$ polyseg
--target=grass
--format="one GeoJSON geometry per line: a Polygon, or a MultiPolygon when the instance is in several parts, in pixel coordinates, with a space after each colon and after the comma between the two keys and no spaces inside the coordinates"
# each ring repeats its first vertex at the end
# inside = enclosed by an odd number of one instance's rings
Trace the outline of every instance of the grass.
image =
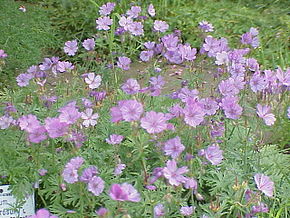
{"type": "Polygon", "coordinates": [[[20,73],[25,72],[28,67],[41,61],[44,56],[52,54],[52,52],[58,45],[58,39],[55,37],[54,30],[51,28],[47,10],[36,5],[30,4],[26,2],[7,0],[1,0],[0,15],[0,27],[1,31],[0,38],[0,49],[4,49],[9,56],[6,60],[6,65],[2,72],[0,72],[1,77],[0,82],[0,87],[15,85],[15,76],[20,73]],[[27,12],[23,13],[18,9],[20,5],[25,5],[27,12]]]}

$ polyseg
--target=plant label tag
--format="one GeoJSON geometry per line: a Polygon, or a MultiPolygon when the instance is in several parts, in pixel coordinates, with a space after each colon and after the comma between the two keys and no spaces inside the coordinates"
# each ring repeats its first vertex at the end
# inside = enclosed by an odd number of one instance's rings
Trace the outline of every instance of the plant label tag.
{"type": "Polygon", "coordinates": [[[9,185],[1,185],[0,188],[0,217],[3,218],[26,218],[29,216],[33,215],[35,212],[35,203],[34,194],[29,196],[25,199],[25,203],[21,206],[23,207],[17,207],[17,199],[14,197],[9,189],[9,185]]]}

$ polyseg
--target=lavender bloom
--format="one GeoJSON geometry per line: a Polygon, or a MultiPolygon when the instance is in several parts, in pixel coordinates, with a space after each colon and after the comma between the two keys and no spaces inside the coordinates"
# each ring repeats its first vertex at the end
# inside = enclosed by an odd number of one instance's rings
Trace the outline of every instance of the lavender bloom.
{"type": "Polygon", "coordinates": [[[205,156],[206,159],[211,162],[212,165],[217,165],[221,163],[223,158],[223,154],[222,156],[223,151],[221,149],[220,151],[219,145],[215,144],[209,146],[204,150],[202,149],[199,154],[203,156],[205,156]]]}
{"type": "Polygon", "coordinates": [[[4,50],[0,49],[0,59],[3,59],[7,57],[8,56],[5,52],[4,50]]]}
{"type": "Polygon", "coordinates": [[[219,137],[223,135],[225,130],[224,124],[221,122],[216,122],[215,125],[211,125],[211,133],[210,131],[211,137],[216,138],[214,137],[219,137]]]}
{"type": "Polygon", "coordinates": [[[118,57],[117,66],[122,69],[124,70],[128,70],[130,69],[131,59],[127,57],[123,56],[122,57],[118,57]]]}
{"type": "Polygon", "coordinates": [[[109,195],[114,200],[121,201],[125,201],[138,202],[141,200],[140,195],[137,191],[132,185],[127,183],[122,183],[124,184],[113,184],[111,187],[109,195]]]}
{"type": "Polygon", "coordinates": [[[11,116],[3,115],[5,116],[1,116],[0,119],[0,129],[7,129],[13,122],[14,121],[12,117],[11,116]]]}
{"type": "Polygon", "coordinates": [[[188,172],[188,170],[187,166],[184,166],[180,168],[177,168],[177,164],[175,160],[168,160],[166,164],[166,167],[164,167],[163,172],[164,178],[165,176],[166,180],[167,178],[170,185],[178,186],[182,183],[186,182],[186,177],[183,176],[183,174],[188,172]]]}
{"type": "Polygon", "coordinates": [[[74,69],[74,67],[72,63],[65,61],[59,61],[57,64],[56,69],[58,72],[63,73],[68,71],[74,69]]]}
{"type": "Polygon", "coordinates": [[[154,218],[159,218],[163,216],[165,216],[165,210],[164,205],[159,203],[160,204],[157,204],[154,208],[154,218]]]}
{"type": "Polygon", "coordinates": [[[65,42],[64,51],[64,52],[70,56],[74,56],[78,49],[77,42],[77,40],[72,40],[74,41],[69,41],[65,42]]]}
{"type": "Polygon", "coordinates": [[[218,87],[220,92],[223,96],[233,96],[237,95],[240,91],[236,86],[235,88],[234,81],[235,83],[234,79],[230,78],[226,80],[222,80],[219,85],[218,87]]]}
{"type": "Polygon", "coordinates": [[[143,25],[141,22],[134,22],[130,24],[128,28],[128,29],[132,35],[137,36],[143,35],[144,34],[143,25]]]}
{"type": "Polygon", "coordinates": [[[95,41],[92,37],[92,39],[88,39],[84,40],[84,42],[82,44],[84,48],[88,51],[90,51],[94,50],[95,46],[95,41]]]}
{"type": "Polygon", "coordinates": [[[214,28],[212,24],[206,21],[203,21],[199,22],[199,27],[202,31],[207,32],[213,32],[214,30],[214,28]]]}
{"type": "Polygon", "coordinates": [[[47,132],[44,126],[36,126],[38,127],[34,127],[29,133],[28,138],[29,141],[35,143],[39,143],[47,139],[47,135],[46,134],[47,132]]]}
{"type": "Polygon", "coordinates": [[[68,141],[72,141],[78,149],[79,148],[83,145],[83,142],[85,142],[87,138],[83,133],[75,131],[74,129],[67,139],[68,141]]]}
{"type": "Polygon", "coordinates": [[[184,187],[187,189],[197,190],[198,185],[197,181],[193,178],[186,178],[186,180],[184,184],[184,187]]]}
{"type": "Polygon", "coordinates": [[[140,54],[140,58],[143,62],[147,62],[153,57],[154,53],[154,51],[150,50],[148,51],[142,51],[140,54]]]}
{"type": "Polygon", "coordinates": [[[259,117],[263,119],[266,125],[270,126],[274,124],[276,120],[275,115],[271,113],[270,114],[271,107],[269,106],[263,106],[259,104],[257,106],[257,113],[259,117]]]}
{"type": "Polygon", "coordinates": [[[164,21],[156,20],[154,21],[154,25],[153,27],[155,31],[161,32],[165,32],[169,27],[169,25],[164,21]]]}
{"type": "Polygon", "coordinates": [[[286,68],[288,69],[285,71],[283,71],[279,66],[278,69],[276,71],[276,76],[280,83],[285,86],[290,86],[290,68],[286,68]]]}
{"type": "Polygon", "coordinates": [[[119,20],[119,24],[122,28],[123,27],[124,30],[127,31],[131,28],[130,27],[133,23],[133,21],[131,17],[125,18],[127,17],[121,16],[121,18],[119,20]]]}
{"type": "Polygon", "coordinates": [[[149,81],[150,85],[149,90],[150,88],[151,94],[151,96],[159,96],[161,92],[161,90],[165,84],[165,82],[162,76],[158,75],[160,76],[155,77],[151,77],[149,81]]]}
{"type": "Polygon", "coordinates": [[[135,79],[130,78],[130,79],[127,80],[126,83],[123,84],[121,88],[125,93],[130,95],[138,93],[141,87],[140,86],[137,80],[135,79]]]}
{"type": "Polygon", "coordinates": [[[203,98],[205,99],[201,99],[200,102],[202,104],[204,111],[206,114],[207,115],[214,115],[219,108],[219,107],[216,101],[211,98],[203,98]]]}
{"type": "Polygon", "coordinates": [[[178,97],[182,102],[186,103],[190,100],[199,98],[198,97],[198,93],[199,94],[198,90],[194,89],[190,90],[189,89],[185,87],[186,88],[181,88],[178,92],[178,97]]]}
{"type": "Polygon", "coordinates": [[[193,212],[195,208],[193,206],[187,207],[189,206],[184,206],[180,208],[180,211],[182,215],[186,216],[190,216],[193,212]]]}
{"type": "Polygon", "coordinates": [[[141,115],[143,112],[143,105],[137,101],[135,100],[126,100],[120,108],[120,109],[122,116],[123,119],[128,122],[139,120],[141,115]]]}
{"type": "Polygon", "coordinates": [[[114,175],[116,176],[122,174],[122,172],[126,167],[126,165],[121,163],[119,165],[118,163],[114,170],[114,175]]]}
{"type": "Polygon", "coordinates": [[[74,124],[81,116],[81,114],[75,106],[66,106],[60,109],[61,113],[59,116],[60,123],[61,122],[62,122],[66,123],[70,125],[70,124],[74,124]]]}
{"type": "Polygon", "coordinates": [[[193,127],[195,127],[201,124],[201,123],[204,119],[205,113],[203,109],[199,104],[195,103],[194,104],[190,104],[185,107],[183,111],[184,115],[184,119],[185,123],[193,127]]]}
{"type": "Polygon", "coordinates": [[[87,183],[89,183],[92,178],[96,175],[98,174],[98,169],[94,166],[90,166],[92,167],[89,167],[83,170],[82,174],[80,178],[80,181],[87,183]]]}
{"type": "Polygon", "coordinates": [[[176,104],[172,106],[169,110],[170,113],[175,117],[179,117],[183,116],[183,108],[178,104],[176,104]]]}
{"type": "Polygon", "coordinates": [[[109,144],[113,145],[120,144],[124,138],[122,135],[119,135],[113,134],[109,136],[110,137],[106,139],[106,142],[109,144]]]}
{"type": "Polygon", "coordinates": [[[96,211],[96,213],[97,215],[102,217],[106,215],[108,213],[108,209],[102,207],[100,208],[96,211]]]}
{"type": "Polygon", "coordinates": [[[89,181],[88,186],[88,191],[92,192],[94,194],[92,195],[98,196],[103,192],[104,188],[104,181],[99,177],[95,176],[89,181]]]}
{"type": "Polygon", "coordinates": [[[149,50],[153,50],[155,48],[155,44],[157,43],[149,41],[144,43],[145,48],[149,50]]]}
{"type": "Polygon", "coordinates": [[[111,25],[112,25],[113,21],[113,20],[109,18],[111,17],[106,16],[102,17],[99,17],[96,21],[97,26],[96,29],[101,30],[109,30],[111,25]]]}
{"type": "Polygon", "coordinates": [[[83,121],[83,125],[87,128],[90,126],[95,126],[97,124],[97,120],[99,117],[98,113],[94,113],[93,115],[93,109],[91,108],[87,108],[84,113],[83,111],[81,114],[81,118],[85,121],[83,121]]]}
{"type": "Polygon", "coordinates": [[[34,77],[33,74],[26,73],[22,73],[24,74],[21,74],[16,77],[17,85],[21,87],[24,87],[29,85],[30,80],[34,77]]]}
{"type": "Polygon", "coordinates": [[[248,44],[252,46],[253,48],[257,48],[259,45],[259,40],[257,36],[258,34],[258,30],[255,28],[251,27],[249,32],[247,32],[241,36],[241,43],[244,44],[248,44]]]}
{"type": "Polygon", "coordinates": [[[67,166],[69,167],[65,167],[63,171],[62,176],[65,182],[72,184],[78,181],[78,174],[77,169],[76,169],[71,166],[67,166]]]}
{"type": "Polygon", "coordinates": [[[165,153],[165,155],[170,156],[174,159],[178,158],[178,157],[182,152],[185,148],[183,144],[182,145],[181,140],[179,136],[176,137],[165,142],[165,145],[163,149],[165,153]]]}
{"type": "Polygon", "coordinates": [[[265,89],[267,85],[267,82],[265,78],[261,75],[259,74],[261,73],[255,73],[250,80],[250,86],[252,90],[252,91],[256,93],[256,92],[261,91],[265,89]]]}
{"type": "Polygon", "coordinates": [[[28,217],[29,218],[58,218],[58,216],[52,215],[48,210],[43,208],[44,209],[40,209],[36,212],[37,213],[33,215],[28,217]]]}
{"type": "Polygon", "coordinates": [[[196,59],[196,56],[195,56],[197,52],[196,48],[191,48],[191,46],[189,45],[181,45],[177,48],[179,49],[178,51],[181,56],[182,60],[185,60],[192,61],[196,59]]]}
{"type": "Polygon", "coordinates": [[[111,2],[107,2],[106,4],[102,5],[99,9],[99,11],[100,15],[105,16],[110,15],[111,13],[114,9],[116,4],[111,2]]]}
{"type": "Polygon", "coordinates": [[[106,95],[106,91],[97,92],[95,91],[91,91],[90,94],[90,96],[94,97],[96,101],[103,101],[101,100],[105,99],[106,95]]]}
{"type": "Polygon", "coordinates": [[[257,186],[258,189],[263,192],[266,196],[271,197],[273,196],[274,182],[267,176],[263,174],[255,174],[254,176],[255,182],[257,186]]]}
{"type": "Polygon", "coordinates": [[[85,108],[89,108],[93,107],[93,105],[92,101],[86,98],[82,98],[81,101],[82,99],[82,103],[85,108]]]}
{"type": "Polygon", "coordinates": [[[85,81],[89,86],[89,88],[94,89],[98,88],[101,84],[102,79],[100,75],[95,75],[95,73],[89,73],[85,79],[85,81]]]}
{"type": "Polygon", "coordinates": [[[23,116],[18,119],[18,123],[21,130],[24,130],[28,132],[28,133],[33,132],[34,129],[40,127],[40,123],[35,115],[29,114],[30,115],[23,116]]]}
{"type": "Polygon", "coordinates": [[[153,174],[149,182],[149,184],[152,184],[156,182],[159,178],[163,176],[163,168],[158,167],[154,169],[152,174],[153,174]]]}
{"type": "Polygon", "coordinates": [[[257,213],[268,213],[269,211],[268,206],[262,202],[259,202],[258,205],[256,205],[252,206],[251,214],[253,214],[253,215],[257,213]]]}
{"type": "Polygon", "coordinates": [[[223,64],[227,65],[229,64],[229,60],[228,53],[224,51],[220,52],[222,53],[217,53],[216,55],[216,59],[215,64],[220,65],[225,65],[223,64]]]}
{"type": "Polygon", "coordinates": [[[45,176],[48,171],[45,169],[39,169],[38,172],[40,176],[45,176]]]}
{"type": "Polygon", "coordinates": [[[45,127],[47,131],[50,138],[55,138],[63,136],[68,133],[68,124],[64,122],[61,122],[59,118],[51,118],[49,117],[45,119],[45,127]]]}
{"type": "Polygon", "coordinates": [[[154,134],[159,133],[167,129],[167,120],[164,114],[162,113],[158,113],[154,111],[149,111],[151,112],[146,112],[145,116],[141,119],[141,127],[145,129],[150,134],[154,134]]]}
{"type": "Polygon", "coordinates": [[[126,12],[127,15],[132,18],[136,18],[140,15],[139,14],[141,11],[142,10],[141,7],[137,6],[132,6],[131,9],[126,12]]]}
{"type": "Polygon", "coordinates": [[[240,105],[238,105],[237,101],[238,101],[237,97],[228,96],[222,99],[222,101],[221,106],[224,111],[227,118],[234,119],[239,119],[240,115],[241,116],[243,109],[240,105]]]}
{"type": "Polygon", "coordinates": [[[150,16],[153,17],[156,15],[155,9],[153,5],[154,4],[150,4],[148,7],[147,11],[150,16]]]}

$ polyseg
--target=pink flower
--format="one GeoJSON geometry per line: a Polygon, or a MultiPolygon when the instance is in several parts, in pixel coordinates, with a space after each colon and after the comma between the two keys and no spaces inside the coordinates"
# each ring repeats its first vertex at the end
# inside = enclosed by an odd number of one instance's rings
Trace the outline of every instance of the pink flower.
{"type": "Polygon", "coordinates": [[[169,26],[165,21],[155,20],[154,23],[154,29],[155,31],[164,32],[169,28],[169,26]]]}
{"type": "Polygon", "coordinates": [[[99,17],[96,21],[97,27],[95,27],[99,30],[108,30],[111,28],[108,26],[111,26],[113,22],[112,18],[111,20],[110,17],[106,16],[102,17],[99,17]]]}
{"type": "Polygon", "coordinates": [[[69,41],[65,42],[64,52],[70,56],[74,56],[78,49],[77,42],[76,40],[72,40],[74,41],[69,41]]]}
{"type": "Polygon", "coordinates": [[[147,11],[150,16],[153,17],[156,15],[155,9],[153,5],[154,4],[150,4],[148,7],[147,11]]]}
{"type": "Polygon", "coordinates": [[[254,176],[255,182],[257,186],[258,189],[263,192],[266,196],[271,197],[273,196],[274,182],[267,176],[263,174],[255,174],[254,176]]]}
{"type": "Polygon", "coordinates": [[[271,109],[270,106],[263,106],[259,104],[257,106],[257,113],[259,117],[263,119],[266,125],[270,126],[274,124],[276,120],[275,115],[271,113],[270,112],[271,109]]]}
{"type": "Polygon", "coordinates": [[[94,89],[98,88],[100,86],[102,79],[100,75],[95,75],[95,73],[89,73],[87,77],[86,76],[85,81],[89,86],[89,88],[94,89]]]}
{"type": "Polygon", "coordinates": [[[222,156],[223,151],[221,150],[220,149],[218,145],[216,144],[214,144],[208,147],[204,150],[204,155],[208,161],[209,161],[213,164],[211,165],[217,165],[221,163],[223,158],[223,154],[222,156]]]}
{"type": "Polygon", "coordinates": [[[164,114],[162,113],[158,113],[154,111],[149,111],[151,112],[146,112],[145,116],[142,118],[141,119],[141,127],[147,130],[148,133],[152,134],[159,133],[167,129],[167,120],[164,114]]]}
{"type": "Polygon", "coordinates": [[[92,192],[95,196],[99,196],[103,191],[105,186],[104,187],[104,182],[100,177],[96,176],[95,176],[89,181],[88,186],[88,191],[92,192]]]}
{"type": "Polygon", "coordinates": [[[94,113],[93,115],[93,109],[91,108],[87,108],[84,113],[83,111],[81,114],[81,117],[84,121],[83,120],[83,124],[85,127],[94,126],[97,124],[97,120],[99,117],[98,113],[94,113]]]}
{"type": "Polygon", "coordinates": [[[40,209],[36,212],[37,213],[33,215],[28,217],[29,218],[58,218],[58,216],[52,215],[48,210],[43,208],[44,209],[40,209]]]}
{"type": "Polygon", "coordinates": [[[189,104],[185,107],[183,111],[184,115],[184,119],[185,123],[193,127],[195,127],[201,124],[202,121],[204,120],[205,112],[201,106],[197,103],[193,103],[195,104],[189,104]]]}
{"type": "Polygon", "coordinates": [[[179,136],[176,137],[169,140],[165,142],[165,145],[163,149],[165,153],[165,155],[170,156],[174,159],[178,157],[182,152],[185,148],[183,144],[182,145],[181,140],[179,136]]]}
{"type": "Polygon", "coordinates": [[[186,177],[181,174],[183,174],[188,172],[188,168],[186,166],[180,167],[182,168],[177,168],[177,164],[175,160],[168,160],[166,164],[166,167],[164,167],[163,172],[164,178],[165,176],[166,180],[167,178],[170,185],[178,186],[182,183],[186,182],[186,177]]]}
{"type": "Polygon", "coordinates": [[[141,115],[143,112],[143,105],[137,101],[135,100],[126,100],[125,102],[124,100],[122,106],[119,107],[121,113],[122,119],[128,122],[139,120],[141,115]]]}
{"type": "Polygon", "coordinates": [[[113,184],[110,189],[110,194],[109,192],[110,197],[114,200],[121,201],[125,201],[138,202],[141,200],[140,195],[137,191],[132,185],[127,183],[122,183],[124,184],[113,184]]]}
{"type": "Polygon", "coordinates": [[[115,144],[120,144],[124,138],[122,135],[119,135],[113,134],[109,136],[110,137],[106,139],[106,141],[108,144],[117,145],[115,144]]]}
{"type": "Polygon", "coordinates": [[[68,124],[64,122],[61,122],[59,118],[51,118],[49,117],[45,119],[45,127],[47,131],[50,138],[55,138],[63,136],[68,133],[68,124]]]}
{"type": "Polygon", "coordinates": [[[187,207],[189,206],[184,206],[180,208],[180,211],[182,215],[186,216],[190,216],[193,212],[195,208],[193,206],[187,207]]]}
{"type": "Polygon", "coordinates": [[[130,69],[131,59],[127,57],[123,56],[122,57],[118,57],[117,66],[122,69],[124,70],[128,70],[130,69]]]}

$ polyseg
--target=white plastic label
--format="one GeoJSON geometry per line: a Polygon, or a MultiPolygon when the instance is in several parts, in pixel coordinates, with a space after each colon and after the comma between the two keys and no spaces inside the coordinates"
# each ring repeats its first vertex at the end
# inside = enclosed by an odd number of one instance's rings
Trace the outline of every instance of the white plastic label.
{"type": "Polygon", "coordinates": [[[0,217],[3,218],[26,218],[29,216],[33,215],[35,212],[35,204],[34,195],[31,195],[26,198],[24,204],[21,208],[17,208],[18,211],[13,210],[12,208],[15,208],[17,201],[15,197],[14,197],[9,189],[9,185],[4,185],[0,186],[0,217]]]}

